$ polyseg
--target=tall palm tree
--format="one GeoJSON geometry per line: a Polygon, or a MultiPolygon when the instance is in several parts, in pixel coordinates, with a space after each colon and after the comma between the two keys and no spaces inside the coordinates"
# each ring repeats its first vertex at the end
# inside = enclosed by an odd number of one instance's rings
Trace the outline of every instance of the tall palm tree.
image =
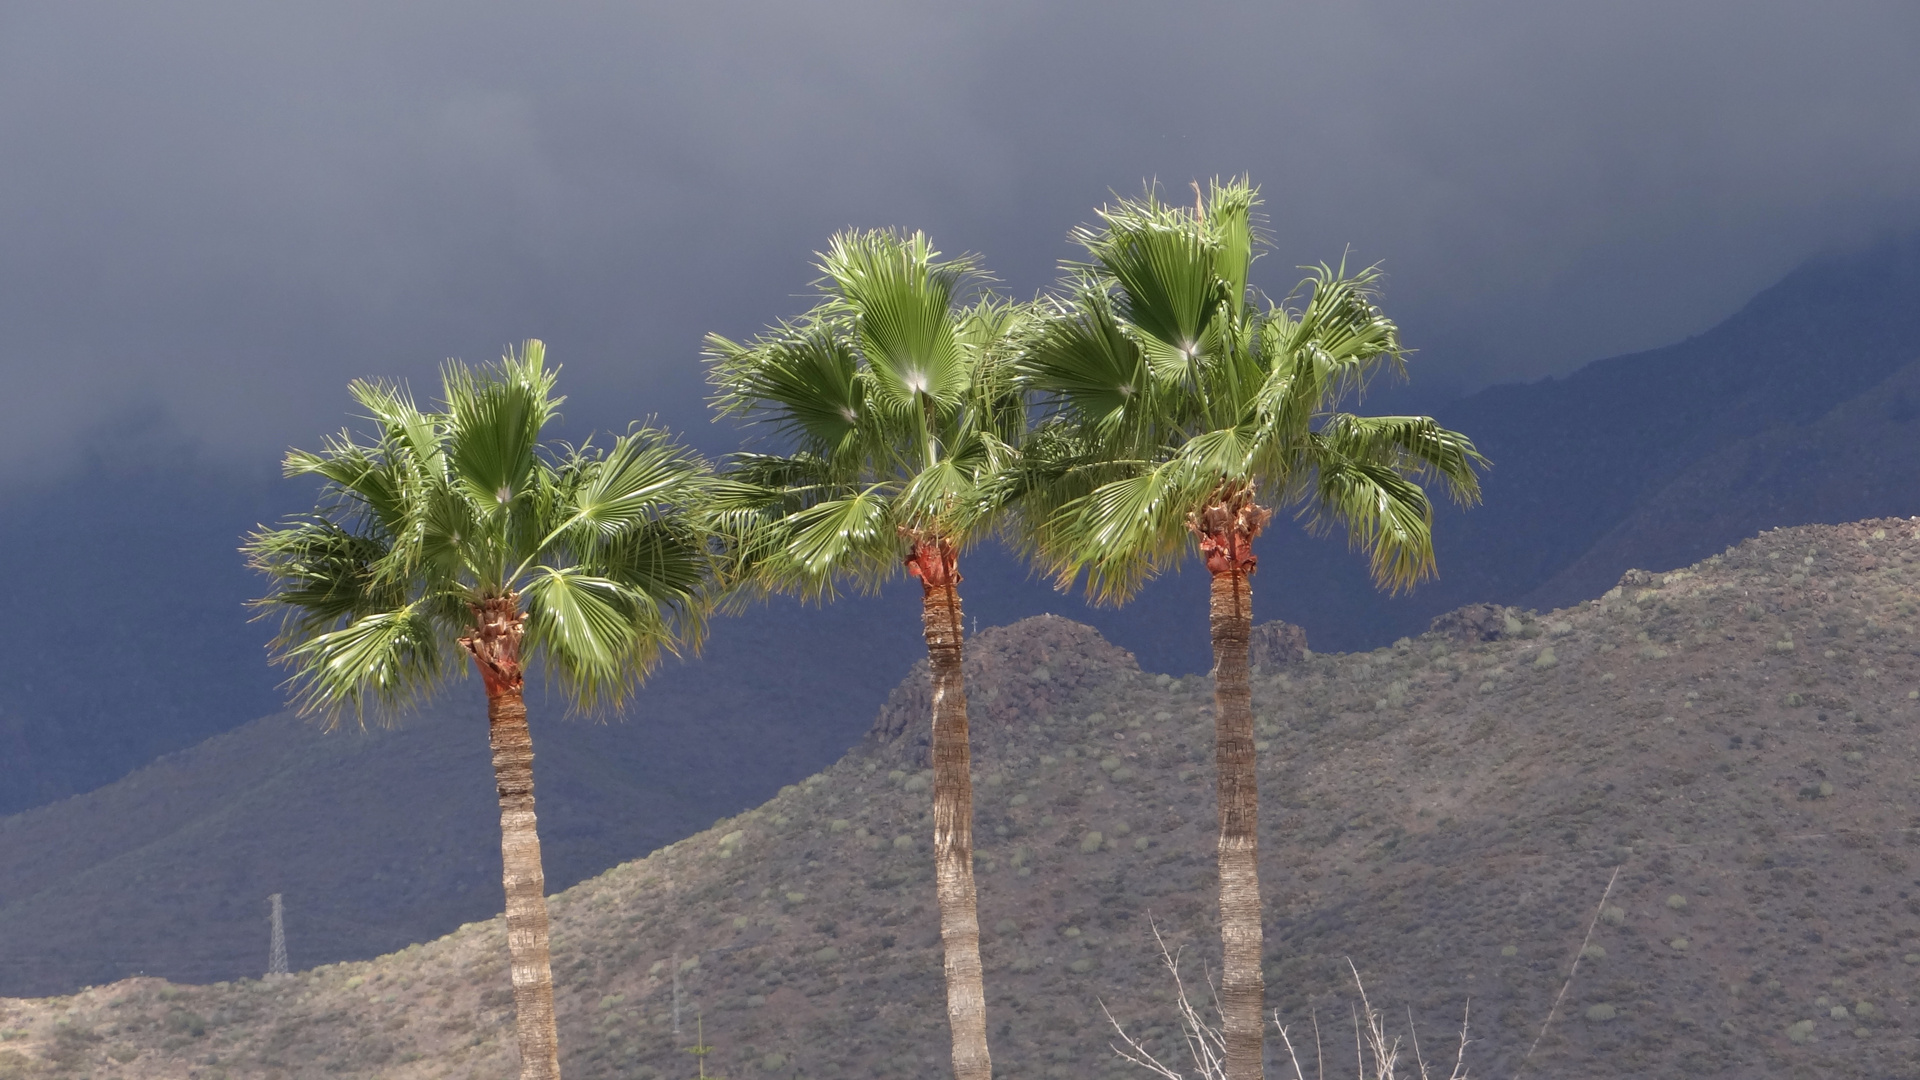
{"type": "Polygon", "coordinates": [[[988,479],[1007,466],[1025,421],[1004,355],[1020,310],[989,295],[975,296],[983,280],[973,259],[942,260],[923,234],[871,231],[836,234],[820,261],[822,299],[807,315],[742,344],[710,335],[708,354],[719,414],[768,424],[782,443],[781,452],[737,454],[731,476],[743,482],[731,509],[753,521],[745,549],[754,580],[767,590],[823,599],[845,584],[871,591],[904,566],[923,589],[923,627],[931,671],[934,847],[954,1073],[961,1080],[990,1078],[972,858],[972,800],[958,564],[961,551],[992,528],[996,517],[988,479]]]}
{"type": "Polygon", "coordinates": [[[690,508],[704,499],[710,472],[703,462],[656,429],[638,428],[605,447],[543,447],[541,431],[560,405],[541,342],[531,341],[497,365],[477,371],[452,361],[443,368],[443,403],[426,411],[401,386],[356,380],[350,392],[375,425],[370,442],[343,431],[318,452],[290,451],[284,464],[287,476],[319,478],[323,495],[312,514],[251,534],[243,551],[273,586],[258,608],[282,616],[274,647],[302,710],[337,717],[372,705],[385,714],[425,698],[470,662],[484,685],[499,805],[511,975],[522,1080],[556,1080],[559,1072],[543,872],[534,809],[531,742],[522,690],[526,669],[538,663],[549,681],[580,707],[614,706],[663,655],[698,642],[707,608],[708,551],[690,508]]]}
{"type": "Polygon", "coordinates": [[[1382,367],[1403,372],[1404,354],[1395,325],[1373,304],[1377,272],[1316,267],[1303,283],[1299,310],[1268,301],[1248,284],[1259,241],[1254,225],[1257,191],[1243,179],[1213,185],[1190,208],[1163,204],[1153,192],[1104,208],[1099,224],[1074,230],[1089,258],[1071,266],[1065,292],[1035,324],[1017,363],[1020,386],[1041,398],[1044,412],[1011,479],[1023,501],[1028,547],[1065,587],[1083,572],[1095,600],[1123,601],[1146,580],[1197,548],[1211,576],[1210,629],[1214,658],[1223,1020],[1227,1076],[1245,1080],[1262,1075],[1262,940],[1257,859],[1257,795],[1248,654],[1253,543],[1278,507],[1299,506],[1310,526],[1343,528],[1370,556],[1375,580],[1392,589],[1406,587],[1434,571],[1430,505],[1417,480],[1438,477],[1462,503],[1477,500],[1480,457],[1468,439],[1422,416],[1362,417],[1338,410],[1382,367]]]}

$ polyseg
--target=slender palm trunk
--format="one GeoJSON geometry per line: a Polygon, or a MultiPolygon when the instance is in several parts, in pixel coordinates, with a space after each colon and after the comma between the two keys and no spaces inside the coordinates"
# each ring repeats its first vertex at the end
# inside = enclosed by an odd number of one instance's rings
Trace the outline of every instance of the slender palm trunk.
{"type": "Polygon", "coordinates": [[[471,654],[486,686],[492,756],[501,815],[501,837],[509,956],[521,1080],[559,1080],[558,1045],[550,962],[548,913],[544,895],[544,873],[537,830],[532,769],[533,753],[523,697],[519,648],[523,627],[516,596],[489,601],[474,608],[479,627],[474,635],[461,641],[471,654]]]}
{"type": "Polygon", "coordinates": [[[1251,618],[1250,576],[1257,565],[1250,546],[1271,513],[1253,502],[1251,490],[1228,491],[1189,521],[1211,575],[1210,624],[1215,686],[1219,901],[1223,955],[1221,1000],[1226,1080],[1260,1080],[1264,1074],[1264,980],[1261,968],[1263,936],[1258,867],[1258,794],[1249,666],[1251,618]]]}
{"type": "Polygon", "coordinates": [[[1229,571],[1212,577],[1210,619],[1215,684],[1219,894],[1223,956],[1222,1001],[1227,1080],[1249,1080],[1263,1075],[1264,980],[1260,967],[1263,937],[1258,869],[1258,796],[1248,656],[1251,623],[1249,580],[1245,573],[1229,571]]]}
{"type": "Polygon", "coordinates": [[[958,594],[957,552],[945,539],[917,540],[907,561],[909,569],[923,584],[923,627],[928,650],[932,687],[932,741],[934,838],[937,900],[940,912],[948,1011],[952,1040],[952,1066],[956,1080],[990,1080],[992,1071],[987,1041],[972,842],[972,801],[967,707],[964,681],[961,603],[958,594]]]}

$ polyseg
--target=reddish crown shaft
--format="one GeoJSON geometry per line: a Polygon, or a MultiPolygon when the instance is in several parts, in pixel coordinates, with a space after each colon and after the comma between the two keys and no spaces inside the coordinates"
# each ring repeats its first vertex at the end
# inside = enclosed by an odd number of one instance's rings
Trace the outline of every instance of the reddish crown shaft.
{"type": "Polygon", "coordinates": [[[1272,512],[1254,502],[1252,490],[1248,488],[1225,492],[1203,509],[1188,516],[1188,527],[1196,536],[1201,553],[1210,574],[1234,573],[1251,574],[1257,567],[1257,559],[1252,550],[1252,543],[1271,518],[1272,512]]]}
{"type": "Polygon", "coordinates": [[[943,537],[913,539],[909,553],[904,561],[908,573],[921,581],[924,590],[929,591],[956,586],[962,579],[957,569],[957,550],[951,541],[943,537]]]}
{"type": "Polygon", "coordinates": [[[517,594],[488,598],[469,606],[474,618],[475,632],[458,642],[471,654],[489,697],[520,690],[523,682],[523,672],[520,660],[522,638],[524,634],[524,615],[519,608],[517,594]]]}

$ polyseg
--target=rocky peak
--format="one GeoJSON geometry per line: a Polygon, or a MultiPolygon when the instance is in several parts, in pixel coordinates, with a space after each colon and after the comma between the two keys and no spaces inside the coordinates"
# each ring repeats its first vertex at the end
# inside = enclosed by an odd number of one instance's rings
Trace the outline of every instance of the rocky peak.
{"type": "MultiPolygon", "coordinates": [[[[1094,681],[1134,680],[1141,672],[1133,654],[1108,642],[1093,628],[1060,616],[1042,615],[982,631],[967,638],[964,664],[967,680],[970,734],[975,758],[986,757],[1011,725],[1048,715],[1075,696],[1078,689],[1094,681]]],[[[930,736],[931,692],[928,662],[922,659],[887,698],[866,741],[870,751],[903,755],[917,767],[926,765],[930,736]]]]}

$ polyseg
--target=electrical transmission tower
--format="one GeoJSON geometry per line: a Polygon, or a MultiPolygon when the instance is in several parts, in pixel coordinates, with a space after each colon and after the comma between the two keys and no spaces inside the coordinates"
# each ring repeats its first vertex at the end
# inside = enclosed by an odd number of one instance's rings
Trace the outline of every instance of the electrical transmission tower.
{"type": "Polygon", "coordinates": [[[282,894],[277,893],[270,895],[271,917],[270,951],[267,974],[267,978],[288,975],[288,960],[284,932],[282,894]]]}

